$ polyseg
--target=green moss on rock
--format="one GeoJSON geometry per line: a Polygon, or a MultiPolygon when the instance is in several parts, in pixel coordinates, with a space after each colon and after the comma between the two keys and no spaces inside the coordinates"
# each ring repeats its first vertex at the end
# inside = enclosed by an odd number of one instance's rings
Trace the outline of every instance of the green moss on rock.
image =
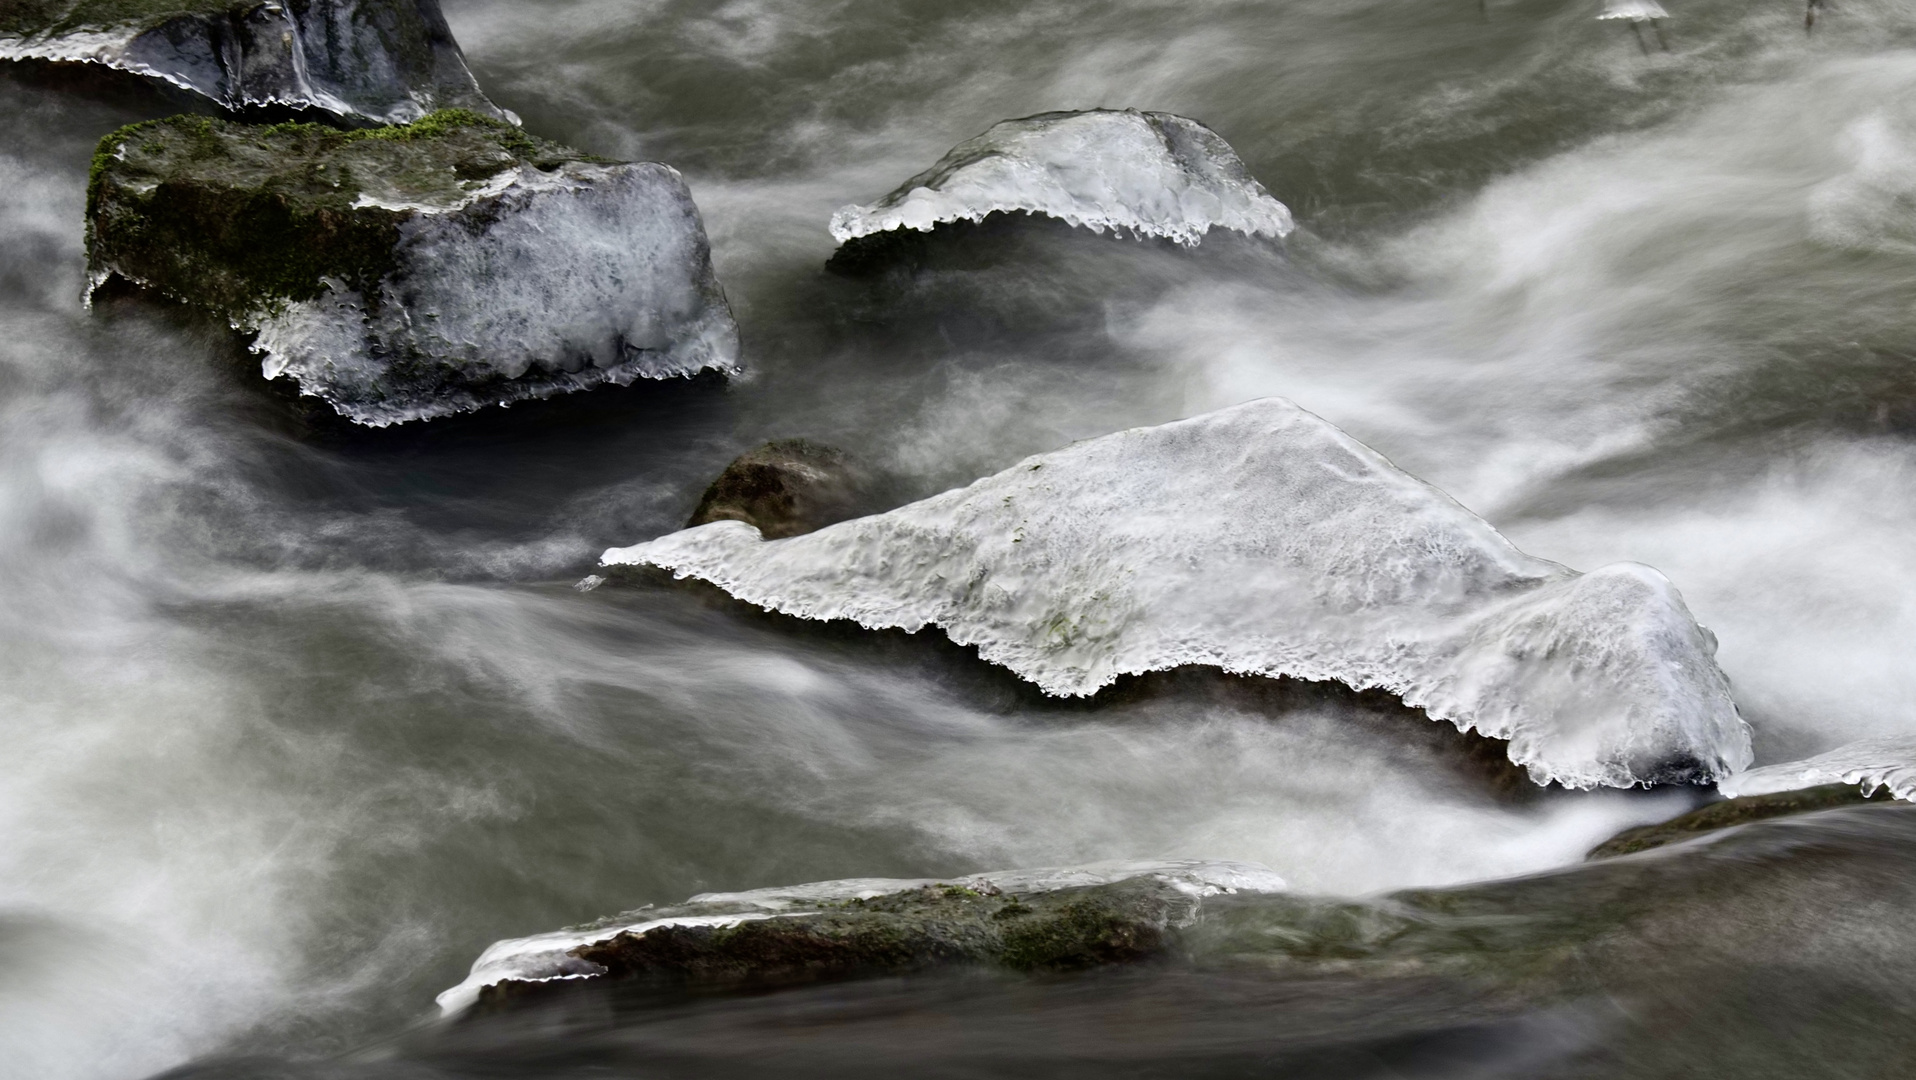
{"type": "Polygon", "coordinates": [[[436,112],[412,124],[355,131],[298,123],[259,127],[198,116],[180,116],[124,127],[103,139],[93,160],[87,200],[89,268],[97,280],[114,274],[236,323],[321,295],[329,278],[365,292],[391,271],[404,204],[451,208],[504,170],[523,164],[549,171],[568,161],[600,160],[527,135],[512,125],[460,108],[436,112]]]}

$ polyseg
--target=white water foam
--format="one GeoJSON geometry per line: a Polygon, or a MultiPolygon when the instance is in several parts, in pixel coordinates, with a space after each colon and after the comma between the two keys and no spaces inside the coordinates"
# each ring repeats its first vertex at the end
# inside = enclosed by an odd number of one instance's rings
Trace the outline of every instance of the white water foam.
{"type": "Polygon", "coordinates": [[[1481,519],[1324,421],[1282,399],[1264,399],[1182,422],[1122,432],[1028,459],[1003,473],[886,514],[845,522],[809,535],[767,542],[749,524],[718,522],[604,554],[603,565],[650,565],[712,582],[738,598],[788,614],[913,632],[931,624],[1054,695],[1087,696],[1124,675],[1189,665],[1383,688],[1459,727],[1510,741],[1509,756],[1542,784],[1630,786],[1669,778],[1714,779],[1749,763],[1749,736],[1713,658],[1715,639],[1693,621],[1674,586],[1649,566],[1617,563],[1586,575],[1525,555],[1481,519]]]}
{"type": "Polygon", "coordinates": [[[957,146],[931,168],[871,205],[845,207],[833,215],[829,229],[838,243],[894,229],[929,231],[939,224],[967,220],[978,223],[993,213],[1020,212],[1050,216],[1099,233],[1107,230],[1167,238],[1185,246],[1196,245],[1214,226],[1274,239],[1288,235],[1294,227],[1289,210],[1258,183],[1225,140],[1200,123],[1168,113],[1125,110],[1048,113],[1004,122],[957,146]]]}
{"type": "Polygon", "coordinates": [[[466,980],[436,996],[443,1015],[460,1013],[477,1001],[481,990],[504,980],[539,981],[593,977],[605,969],[570,954],[574,949],[629,933],[638,936],[657,928],[683,926],[728,927],[752,920],[813,914],[816,906],[856,899],[868,899],[934,885],[948,885],[976,889],[988,887],[1017,895],[1107,884],[1150,876],[1196,898],[1241,892],[1281,892],[1287,887],[1281,877],[1260,864],[1201,860],[1162,861],[1112,861],[1075,866],[991,872],[948,878],[896,879],[872,878],[846,879],[739,892],[698,894],[666,912],[642,909],[589,926],[497,942],[480,954],[466,980]]]}

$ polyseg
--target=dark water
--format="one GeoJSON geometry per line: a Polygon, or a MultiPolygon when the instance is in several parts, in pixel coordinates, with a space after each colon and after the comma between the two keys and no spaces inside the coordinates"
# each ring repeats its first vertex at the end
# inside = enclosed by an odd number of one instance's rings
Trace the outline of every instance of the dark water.
{"type": "MultiPolygon", "coordinates": [[[[1560,793],[1503,803],[1335,700],[1274,710],[1177,689],[1092,709],[1049,706],[947,649],[800,628],[667,586],[573,592],[602,549],[674,529],[727,459],[767,437],[807,436],[856,450],[927,494],[1075,439],[1280,393],[1342,426],[1487,517],[1528,551],[1580,567],[1633,558],[1661,567],[1715,632],[1763,764],[1916,725],[1916,5],[1850,0],[1807,37],[1792,3],[1673,3],[1669,51],[1649,54],[1586,3],[1369,3],[446,2],[480,83],[543,137],[680,167],[700,204],[744,338],[750,378],[644,387],[371,435],[302,422],[249,374],[228,338],[135,302],[82,311],[84,172],[99,135],[166,108],[141,95],[0,74],[0,1074],[133,1079],[188,1063],[202,1075],[404,1077],[927,1070],[946,1075],[1899,1075],[1909,1063],[1915,862],[1904,817],[1866,807],[1873,831],[1814,818],[1841,857],[1772,860],[1779,922],[1762,922],[1726,888],[1711,905],[1681,904],[1608,968],[1530,999],[1497,980],[1269,979],[1217,964],[1024,983],[969,976],[821,988],[621,1013],[617,1004],[451,1032],[415,1028],[486,944],[704,890],[1156,856],[1260,860],[1307,894],[1358,896],[1552,871],[1616,830],[1685,808],[1686,793],[1560,793]],[[913,278],[827,276],[830,211],[877,196],[1000,118],[1093,105],[1174,110],[1217,128],[1301,223],[1283,250],[1220,238],[1193,252],[1039,228],[973,236],[913,278]]],[[[1571,902],[1545,890],[1517,905],[1534,916],[1571,902]]]]}

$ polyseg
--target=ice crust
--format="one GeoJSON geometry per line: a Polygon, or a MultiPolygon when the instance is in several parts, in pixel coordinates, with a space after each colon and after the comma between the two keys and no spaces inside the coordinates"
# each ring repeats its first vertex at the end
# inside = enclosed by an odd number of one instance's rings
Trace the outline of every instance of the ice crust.
{"type": "Polygon", "coordinates": [[[397,270],[382,282],[377,304],[336,282],[322,297],[259,316],[255,344],[266,378],[287,376],[355,422],[375,427],[594,386],[737,369],[737,331],[713,271],[699,214],[678,172],[656,162],[603,165],[569,161],[551,174],[529,166],[514,167],[459,201],[435,205],[360,196],[360,203],[403,211],[397,270]]]}
{"type": "Polygon", "coordinates": [[[1725,779],[1718,787],[1727,797],[1770,794],[1836,783],[1857,785],[1866,796],[1884,788],[1896,799],[1916,802],[1916,737],[1861,740],[1812,758],[1753,769],[1725,779]]]}
{"type": "Polygon", "coordinates": [[[1596,17],[1601,20],[1627,19],[1634,22],[1640,22],[1669,18],[1668,12],[1655,0],[1604,0],[1603,11],[1596,17]]]}
{"type": "Polygon", "coordinates": [[[98,64],[157,79],[204,96],[231,110],[272,106],[320,110],[382,123],[409,123],[439,108],[464,107],[517,123],[517,118],[486,99],[467,67],[436,0],[288,0],[251,4],[237,0],[225,11],[129,16],[119,25],[17,35],[0,34],[0,60],[38,60],[98,64]]]}
{"type": "Polygon", "coordinates": [[[1509,740],[1509,756],[1536,780],[1580,788],[1715,779],[1748,765],[1752,749],[1706,630],[1696,624],[1671,582],[1649,566],[1621,562],[1584,574],[1524,554],[1480,518],[1323,420],[1282,399],[1263,399],[1181,422],[1121,432],[1027,459],[1002,473],[885,514],[848,521],[806,535],[768,542],[743,522],[717,522],[604,554],[605,566],[652,566],[711,582],[743,600],[790,615],[912,631],[931,625],[1054,695],[1088,696],[1123,675],[1188,665],[1382,688],[1463,729],[1509,740]]]}
{"type": "Polygon", "coordinates": [[[1197,244],[1213,226],[1269,238],[1282,238],[1294,229],[1290,212],[1255,180],[1226,141],[1202,124],[1173,114],[1128,110],[1047,113],[1001,123],[950,150],[937,164],[872,205],[843,207],[831,218],[830,231],[839,243],[897,228],[929,231],[939,224],[967,220],[977,223],[992,213],[1022,212],[1050,216],[1100,233],[1107,230],[1167,238],[1186,246],[1197,244]]]}
{"type": "Polygon", "coordinates": [[[1277,874],[1261,864],[1202,860],[1112,861],[1073,866],[993,872],[948,878],[898,879],[868,878],[837,880],[730,893],[702,893],[670,908],[636,910],[582,927],[496,942],[479,956],[466,979],[435,998],[445,1016],[459,1013],[474,1003],[483,988],[505,980],[536,981],[591,977],[604,969],[569,954],[582,945],[610,940],[625,931],[638,935],[663,926],[732,926],[750,920],[811,914],[821,905],[855,899],[868,899],[933,885],[953,885],[975,889],[988,885],[1008,893],[1023,894],[1106,884],[1151,876],[1194,898],[1241,892],[1280,892],[1287,886],[1277,874]]]}

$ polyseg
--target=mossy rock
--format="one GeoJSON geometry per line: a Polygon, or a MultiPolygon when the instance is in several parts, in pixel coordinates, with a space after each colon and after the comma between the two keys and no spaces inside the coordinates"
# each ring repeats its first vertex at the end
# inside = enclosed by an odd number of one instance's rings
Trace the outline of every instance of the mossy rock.
{"type": "Polygon", "coordinates": [[[1863,794],[1856,785],[1839,783],[1791,791],[1739,797],[1714,802],[1665,822],[1625,830],[1593,849],[1586,858],[1599,859],[1629,854],[1683,841],[1702,834],[1766,819],[1852,805],[1875,799],[1887,800],[1888,794],[1880,790],[1870,795],[1863,794]]]}
{"type": "Polygon", "coordinates": [[[381,425],[597,385],[733,368],[737,334],[716,279],[700,217],[679,174],[662,164],[609,162],[529,135],[510,124],[467,110],[442,110],[409,125],[347,131],[307,123],[259,127],[188,115],[129,126],[104,138],[95,157],[88,195],[88,264],[96,285],[117,276],[254,333],[267,378],[286,375],[357,423],[381,425]]]}
{"type": "Polygon", "coordinates": [[[481,93],[435,0],[0,0],[0,59],[99,64],[140,74],[203,96],[230,110],[314,109],[355,123],[404,123],[436,109],[458,107],[510,119],[481,93]]]}

